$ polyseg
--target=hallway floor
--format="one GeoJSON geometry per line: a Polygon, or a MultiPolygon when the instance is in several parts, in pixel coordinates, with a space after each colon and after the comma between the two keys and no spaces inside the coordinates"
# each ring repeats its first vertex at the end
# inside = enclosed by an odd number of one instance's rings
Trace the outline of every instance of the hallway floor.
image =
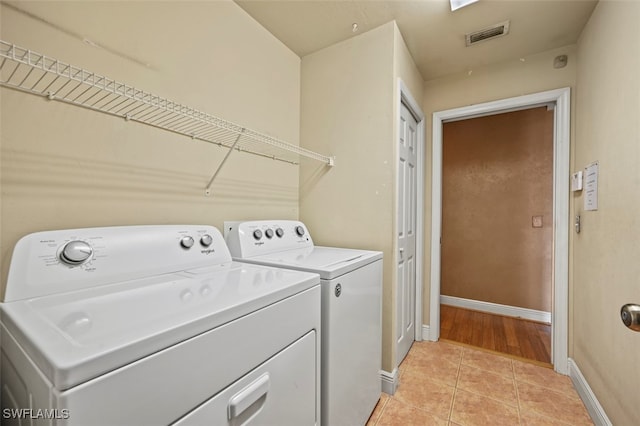
{"type": "Polygon", "coordinates": [[[551,325],[518,318],[487,313],[442,304],[440,308],[440,339],[466,344],[476,347],[524,358],[551,365],[551,325]]]}
{"type": "Polygon", "coordinates": [[[556,373],[550,369],[488,352],[444,342],[415,342],[400,367],[400,382],[394,396],[383,394],[366,426],[380,426],[443,425],[447,426],[526,425],[549,425],[553,426],[580,425],[593,425],[587,411],[568,377],[556,373]]]}

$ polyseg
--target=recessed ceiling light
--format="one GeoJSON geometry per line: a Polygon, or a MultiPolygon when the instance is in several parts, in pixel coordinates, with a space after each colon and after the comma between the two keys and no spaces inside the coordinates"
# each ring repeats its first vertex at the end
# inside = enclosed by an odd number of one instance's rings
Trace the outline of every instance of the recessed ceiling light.
{"type": "Polygon", "coordinates": [[[469,5],[478,1],[479,0],[450,0],[451,10],[452,11],[454,11],[461,8],[469,5]]]}

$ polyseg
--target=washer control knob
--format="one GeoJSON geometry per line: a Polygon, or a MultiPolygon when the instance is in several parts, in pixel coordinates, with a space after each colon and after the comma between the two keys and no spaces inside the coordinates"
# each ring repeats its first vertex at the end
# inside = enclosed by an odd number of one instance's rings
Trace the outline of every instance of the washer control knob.
{"type": "Polygon", "coordinates": [[[256,240],[260,240],[261,239],[263,234],[261,230],[257,229],[253,232],[253,236],[256,240]]]}
{"type": "Polygon", "coordinates": [[[191,248],[194,244],[194,240],[193,237],[189,236],[183,236],[180,241],[180,245],[184,248],[187,249],[191,248]]]}
{"type": "Polygon", "coordinates": [[[281,228],[277,228],[275,232],[278,237],[281,238],[282,238],[284,234],[284,230],[281,228]]]}
{"type": "Polygon", "coordinates": [[[65,263],[69,265],[77,265],[81,264],[89,259],[93,253],[92,247],[87,243],[83,241],[75,240],[67,243],[62,250],[60,254],[60,260],[65,263]]]}
{"type": "Polygon", "coordinates": [[[295,231],[298,236],[302,237],[305,233],[305,229],[301,226],[296,226],[295,231]]]}
{"type": "Polygon", "coordinates": [[[274,236],[274,231],[271,229],[267,229],[265,232],[266,237],[270,239],[274,236]]]}
{"type": "Polygon", "coordinates": [[[212,236],[208,234],[203,234],[200,240],[201,245],[205,247],[209,247],[212,244],[213,240],[212,236]]]}

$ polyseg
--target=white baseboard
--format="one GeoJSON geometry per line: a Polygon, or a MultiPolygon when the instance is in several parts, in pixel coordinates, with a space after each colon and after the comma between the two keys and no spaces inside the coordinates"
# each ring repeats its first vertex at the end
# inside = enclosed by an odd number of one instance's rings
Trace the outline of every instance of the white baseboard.
{"type": "Polygon", "coordinates": [[[422,340],[425,341],[431,340],[430,339],[430,326],[428,325],[422,325],[422,340]]]}
{"type": "Polygon", "coordinates": [[[612,426],[611,422],[608,418],[603,408],[600,404],[585,378],[582,374],[576,363],[573,359],[569,358],[568,361],[569,375],[579,395],[586,407],[592,420],[596,426],[612,426]]]}
{"type": "Polygon", "coordinates": [[[390,395],[394,395],[399,383],[399,373],[398,368],[394,368],[393,372],[390,373],[386,371],[382,370],[380,371],[381,381],[381,388],[383,392],[390,395]]]}
{"type": "Polygon", "coordinates": [[[539,322],[547,323],[551,323],[551,313],[549,312],[535,310],[531,309],[480,301],[441,295],[440,298],[440,303],[452,306],[501,315],[505,316],[516,317],[539,322]]]}

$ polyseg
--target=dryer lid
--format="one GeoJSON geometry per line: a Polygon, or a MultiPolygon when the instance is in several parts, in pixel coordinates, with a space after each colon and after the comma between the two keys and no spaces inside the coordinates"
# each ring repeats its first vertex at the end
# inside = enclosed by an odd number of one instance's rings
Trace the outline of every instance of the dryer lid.
{"type": "Polygon", "coordinates": [[[294,269],[319,273],[322,279],[331,279],[349,272],[382,258],[382,252],[341,248],[315,246],[301,249],[284,251],[255,257],[248,259],[243,259],[243,261],[253,262],[265,265],[279,266],[294,269]]]}
{"type": "Polygon", "coordinates": [[[238,263],[234,262],[77,291],[5,303],[0,307],[4,338],[14,338],[58,390],[67,389],[224,324],[319,284],[319,275],[238,263]]]}

